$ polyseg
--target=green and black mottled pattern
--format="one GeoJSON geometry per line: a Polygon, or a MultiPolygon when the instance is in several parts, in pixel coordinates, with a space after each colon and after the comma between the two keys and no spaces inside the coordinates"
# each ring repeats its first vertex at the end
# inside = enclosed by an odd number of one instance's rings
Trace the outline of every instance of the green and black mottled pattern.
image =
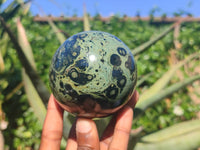
{"type": "Polygon", "coordinates": [[[73,102],[78,104],[88,97],[93,99],[99,103],[103,109],[115,108],[124,103],[125,103],[135,87],[137,75],[136,66],[133,56],[128,48],[121,40],[114,36],[110,34],[104,32],[96,31],[87,31],[74,35],[65,41],[63,45],[61,45],[54,55],[50,69],[50,86],[54,95],[61,103],[66,104],[73,102]]]}

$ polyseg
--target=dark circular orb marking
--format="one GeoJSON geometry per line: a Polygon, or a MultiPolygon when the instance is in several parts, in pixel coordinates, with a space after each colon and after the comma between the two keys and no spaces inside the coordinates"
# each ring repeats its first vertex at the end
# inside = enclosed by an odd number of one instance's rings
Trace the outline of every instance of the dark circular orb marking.
{"type": "Polygon", "coordinates": [[[74,68],[73,68],[69,71],[68,75],[72,81],[73,81],[81,85],[84,85],[91,81],[92,81],[95,76],[96,75],[92,75],[84,73],[79,72],[74,68]]]}
{"type": "Polygon", "coordinates": [[[125,63],[125,67],[129,69],[131,74],[134,72],[135,68],[134,60],[132,56],[129,56],[127,61],[125,63]]]}
{"type": "Polygon", "coordinates": [[[62,81],[60,81],[60,87],[63,88],[64,88],[64,85],[62,81]]]}
{"type": "Polygon", "coordinates": [[[71,73],[71,77],[74,79],[78,78],[78,72],[74,71],[72,72],[71,73]]]}
{"type": "Polygon", "coordinates": [[[78,93],[72,88],[70,84],[65,84],[64,86],[66,92],[67,90],[67,92],[70,96],[77,97],[78,95],[78,93]]]}
{"type": "Polygon", "coordinates": [[[69,73],[69,76],[73,81],[78,78],[79,75],[77,74],[79,74],[77,70],[74,68],[72,68],[69,73]]]}
{"type": "Polygon", "coordinates": [[[106,61],[102,58],[100,61],[103,63],[106,61]]]}
{"type": "Polygon", "coordinates": [[[125,85],[127,80],[125,76],[120,76],[122,77],[118,78],[117,85],[121,88],[123,88],[125,85]]]}
{"type": "Polygon", "coordinates": [[[112,54],[110,58],[110,63],[115,66],[120,66],[121,65],[121,61],[120,56],[119,56],[116,54],[112,54]]]}
{"type": "Polygon", "coordinates": [[[78,47],[72,48],[74,49],[70,48],[70,53],[71,57],[75,59],[76,58],[78,57],[80,53],[80,49],[81,49],[79,45],[78,47]]]}
{"type": "Polygon", "coordinates": [[[88,62],[86,58],[82,58],[84,59],[81,59],[77,61],[76,62],[76,67],[77,67],[82,70],[84,70],[89,66],[88,62]]]}
{"type": "Polygon", "coordinates": [[[112,76],[115,78],[118,78],[122,76],[123,72],[120,68],[116,68],[114,67],[112,72],[112,76]]]}
{"type": "Polygon", "coordinates": [[[78,56],[77,55],[77,52],[75,52],[77,51],[73,52],[70,54],[74,57],[78,56]]]}
{"type": "Polygon", "coordinates": [[[117,85],[111,84],[105,91],[107,97],[111,99],[115,99],[117,97],[118,93],[118,88],[115,86],[117,85]]]}
{"type": "Polygon", "coordinates": [[[127,53],[125,49],[121,47],[118,47],[117,49],[118,53],[122,56],[126,56],[127,53]]]}
{"type": "Polygon", "coordinates": [[[126,76],[123,75],[123,70],[122,72],[121,68],[116,68],[118,69],[114,68],[113,69],[112,74],[113,78],[116,78],[117,80],[117,85],[120,89],[121,92],[126,84],[126,80],[127,82],[126,76]]]}
{"type": "Polygon", "coordinates": [[[78,38],[82,40],[89,35],[86,33],[84,34],[80,34],[79,33],[78,38]]]}
{"type": "Polygon", "coordinates": [[[90,81],[94,78],[93,77],[92,75],[87,75],[87,80],[90,81]]]}

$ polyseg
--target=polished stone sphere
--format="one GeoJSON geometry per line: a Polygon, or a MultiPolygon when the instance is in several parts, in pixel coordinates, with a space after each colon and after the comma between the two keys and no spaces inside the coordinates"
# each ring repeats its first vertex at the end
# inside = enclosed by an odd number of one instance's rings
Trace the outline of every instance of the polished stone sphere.
{"type": "Polygon", "coordinates": [[[63,43],[54,54],[50,68],[49,76],[50,80],[50,86],[53,94],[62,108],[71,113],[83,117],[91,118],[98,117],[104,117],[114,113],[127,103],[132,94],[136,86],[137,74],[136,64],[133,55],[127,46],[119,39],[115,36],[105,32],[97,31],[89,31],[85,32],[82,32],[72,36],[63,43]]]}

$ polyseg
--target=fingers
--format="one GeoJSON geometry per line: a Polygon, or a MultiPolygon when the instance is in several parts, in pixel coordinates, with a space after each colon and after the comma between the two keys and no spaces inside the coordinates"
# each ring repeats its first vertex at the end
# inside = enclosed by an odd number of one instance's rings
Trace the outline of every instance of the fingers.
{"type": "Polygon", "coordinates": [[[126,150],[128,145],[130,131],[131,131],[133,115],[133,109],[131,107],[127,106],[125,106],[118,114],[113,136],[112,140],[110,144],[109,149],[115,149],[126,150]]]}
{"type": "Polygon", "coordinates": [[[66,150],[77,150],[76,134],[76,121],[75,121],[72,126],[71,128],[67,142],[66,150]]]}
{"type": "MultiPolygon", "coordinates": [[[[127,145],[128,143],[129,133],[131,129],[132,122],[133,116],[133,110],[137,101],[139,97],[139,95],[137,91],[135,91],[133,95],[130,99],[126,106],[121,109],[112,119],[104,132],[103,136],[102,136],[100,145],[101,149],[108,149],[112,141],[117,144],[118,143],[124,143],[124,145],[127,145]],[[122,142],[120,139],[121,139],[120,136],[123,137],[123,135],[125,134],[125,138],[122,138],[122,142]],[[122,131],[123,129],[122,135],[116,135],[121,133],[121,129],[122,131]],[[125,117],[126,115],[127,113],[127,117],[125,117]],[[119,139],[117,138],[118,136],[119,138],[119,139]],[[125,142],[125,143],[123,142],[124,140],[125,142]],[[120,124],[121,121],[121,126],[120,124]],[[114,133],[114,138],[113,136],[114,133]],[[123,132],[126,132],[124,133],[123,132]]],[[[118,147],[117,145],[116,149],[118,147]]]]}
{"type": "Polygon", "coordinates": [[[60,144],[62,136],[63,122],[63,111],[59,106],[55,100],[54,96],[52,95],[51,95],[49,100],[47,112],[45,120],[43,127],[42,135],[41,139],[40,150],[45,150],[50,149],[59,150],[60,148],[60,144]]]}
{"type": "MultiPolygon", "coordinates": [[[[138,94],[136,91],[130,100],[117,114],[112,120],[106,130],[103,137],[104,144],[104,148],[117,149],[127,149],[128,141],[132,123],[133,112],[132,108],[134,108],[138,98],[138,94]]],[[[40,150],[52,149],[57,150],[55,149],[60,149],[60,144],[62,136],[63,120],[63,109],[61,109],[55,100],[52,94],[49,101],[47,113],[43,128],[42,136],[41,141],[40,150]]],[[[78,118],[72,127],[66,149],[86,149],[99,150],[100,148],[98,133],[94,121],[90,119],[78,118]]]]}
{"type": "Polygon", "coordinates": [[[99,139],[97,130],[96,125],[94,121],[90,119],[80,118],[77,119],[76,127],[76,131],[77,145],[78,148],[76,149],[80,150],[84,149],[91,150],[99,150],[100,146],[99,145],[99,139]]]}
{"type": "Polygon", "coordinates": [[[78,118],[74,124],[72,126],[69,136],[67,144],[66,150],[78,149],[79,150],[85,149],[90,150],[99,150],[99,139],[97,130],[96,125],[93,120],[84,118],[78,118]]]}

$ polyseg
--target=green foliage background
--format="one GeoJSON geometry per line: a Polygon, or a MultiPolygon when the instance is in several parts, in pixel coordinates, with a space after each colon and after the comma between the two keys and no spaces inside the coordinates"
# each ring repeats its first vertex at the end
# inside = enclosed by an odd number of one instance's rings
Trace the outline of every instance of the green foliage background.
{"type": "MultiPolygon", "coordinates": [[[[8,123],[8,127],[3,132],[6,146],[10,149],[23,149],[27,148],[32,149],[38,149],[40,140],[42,126],[41,125],[35,116],[32,109],[29,104],[23,87],[14,92],[12,96],[8,100],[7,96],[22,82],[21,69],[22,67],[16,54],[16,52],[9,38],[3,42],[3,37],[1,37],[1,52],[4,60],[5,68],[4,72],[0,72],[0,102],[2,105],[2,110],[6,115],[5,119],[8,123]],[[2,46],[7,43],[6,47],[2,46]]],[[[197,118],[197,112],[200,112],[200,106],[193,101],[191,99],[188,94],[188,89],[184,88],[176,93],[169,97],[170,101],[170,107],[165,99],[159,103],[148,109],[143,116],[133,125],[133,129],[143,126],[144,129],[142,134],[146,134],[154,132],[180,122],[197,118]],[[183,114],[179,115],[175,114],[174,109],[178,106],[183,110],[183,114]]],[[[60,45],[60,44],[54,32],[48,23],[34,22],[32,14],[24,15],[21,11],[17,16],[21,16],[21,20],[26,32],[29,41],[32,47],[37,69],[40,76],[50,91],[49,87],[48,74],[51,59],[54,53],[60,45]]],[[[91,22],[90,20],[91,30],[98,30],[108,32],[120,38],[132,50],[143,43],[155,37],[160,33],[172,24],[167,24],[137,21],[135,22],[129,20],[123,21],[117,16],[113,16],[109,22],[103,22],[96,16],[91,22]]],[[[142,84],[137,87],[137,90],[141,93],[147,89],[161,77],[169,68],[170,51],[175,49],[174,44],[173,31],[155,44],[139,55],[135,56],[137,62],[139,79],[143,78],[147,73],[151,75],[142,84]]],[[[183,60],[187,55],[200,51],[200,25],[197,21],[191,23],[183,23],[180,30],[180,35],[178,39],[181,44],[181,49],[176,51],[177,60],[183,60]]],[[[63,32],[70,36],[79,32],[83,31],[83,21],[73,21],[71,22],[56,22],[56,26],[63,32]]],[[[15,23],[16,23],[15,17],[7,21],[15,35],[17,35],[15,23]]],[[[200,65],[199,59],[196,59],[192,67],[188,68],[191,72],[200,65]]],[[[182,68],[182,72],[185,78],[191,76],[182,68]]],[[[170,84],[171,84],[179,80],[178,76],[175,76],[170,84]]],[[[197,97],[200,99],[199,93],[196,93],[197,97]]],[[[1,33],[4,30],[0,27],[1,33]]]]}

